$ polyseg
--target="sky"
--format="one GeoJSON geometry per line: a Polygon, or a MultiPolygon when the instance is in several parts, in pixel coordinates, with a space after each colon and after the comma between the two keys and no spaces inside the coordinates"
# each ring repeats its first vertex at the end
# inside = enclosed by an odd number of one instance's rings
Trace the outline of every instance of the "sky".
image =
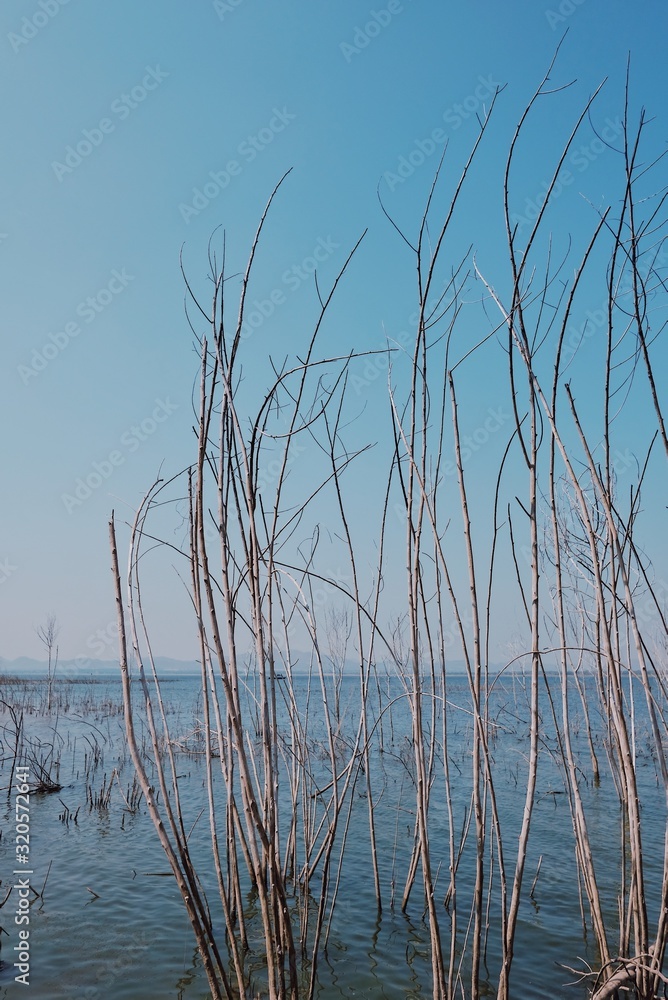
{"type": "MultiPolygon", "coordinates": [[[[544,190],[561,149],[590,95],[606,80],[577,136],[566,167],[572,176],[549,208],[557,253],[574,243],[571,273],[603,206],[616,205],[623,183],[622,158],[611,148],[619,138],[627,58],[631,54],[631,111],[653,117],[648,147],[662,151],[668,134],[664,69],[668,11],[659,0],[636,5],[618,0],[475,0],[275,4],[262,0],[117,0],[4,0],[0,16],[3,136],[0,197],[2,441],[0,561],[0,657],[43,656],[35,627],[56,614],[61,657],[116,655],[107,522],[113,508],[119,521],[128,520],[157,475],[173,475],[194,460],[192,395],[199,363],[184,308],[185,288],[179,264],[204,302],[209,295],[208,243],[220,250],[224,231],[230,275],[242,270],[261,213],[276,182],[290,169],[269,218],[253,278],[245,392],[258,393],[269,375],[269,359],[298,354],[319,310],[312,266],[324,286],[331,284],[358,238],[367,231],[339,291],[323,335],[323,357],[409,344],[415,301],[415,263],[409,249],[385,216],[379,202],[406,233],[416,234],[437,163],[447,141],[444,190],[434,205],[438,219],[496,90],[502,88],[445,250],[451,262],[472,243],[480,270],[499,288],[509,279],[503,228],[503,169],[516,123],[564,37],[551,80],[561,91],[544,100],[529,122],[513,175],[512,199],[521,226],[544,190]]],[[[387,376],[381,365],[353,360],[348,400],[352,440],[372,446],[346,480],[354,527],[364,545],[374,532],[388,463],[387,376]]],[[[510,427],[502,357],[494,339],[475,362],[462,365],[458,386],[463,426],[505,428],[471,452],[467,465],[474,515],[490,500],[487,472],[503,453],[510,427]]],[[[196,654],[195,635],[180,582],[169,558],[148,575],[155,652],[188,660],[196,654]]],[[[619,426],[620,469],[625,473],[651,437],[653,416],[639,392],[619,426]]],[[[597,338],[582,346],[583,365],[572,377],[584,410],[593,407],[597,338]]],[[[648,483],[647,515],[659,574],[667,556],[659,525],[663,479],[648,483]]],[[[582,289],[577,315],[594,317],[604,297],[605,255],[593,256],[599,275],[582,289]]],[[[488,304],[489,323],[466,319],[458,353],[499,321],[488,304]]],[[[509,590],[506,627],[494,655],[506,656],[518,616],[509,590]]],[[[387,576],[390,606],[403,601],[400,567],[387,576]]],[[[294,483],[299,490],[311,463],[295,461],[294,483]]],[[[345,571],[325,550],[323,573],[345,571]]],[[[665,344],[656,346],[657,365],[666,360],[665,344]]],[[[479,280],[470,295],[484,294],[479,280]]]]}

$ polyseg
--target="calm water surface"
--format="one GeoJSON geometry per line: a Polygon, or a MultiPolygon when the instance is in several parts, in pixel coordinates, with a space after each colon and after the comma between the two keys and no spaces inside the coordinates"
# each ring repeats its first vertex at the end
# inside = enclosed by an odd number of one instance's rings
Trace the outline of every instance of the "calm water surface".
{"type": "MultiPolygon", "coordinates": [[[[107,809],[88,808],[86,784],[97,794],[116,768],[126,797],[133,777],[122,724],[120,681],[111,678],[102,683],[58,685],[59,717],[25,711],[26,736],[53,744],[60,759],[59,794],[31,794],[30,837],[31,883],[40,891],[49,872],[43,899],[34,899],[30,909],[30,990],[14,982],[13,949],[18,942],[13,892],[0,911],[3,966],[0,970],[0,999],[24,995],[35,1000],[204,1000],[209,993],[181,899],[153,829],[143,803],[138,814],[129,814],[115,779],[107,809]],[[99,765],[85,777],[96,746],[99,765]],[[66,821],[65,806],[79,819],[66,821]]],[[[327,954],[321,958],[319,982],[321,1000],[354,997],[395,1000],[430,996],[428,950],[420,883],[416,881],[407,915],[389,905],[393,886],[400,902],[414,833],[408,714],[400,701],[383,719],[373,751],[381,874],[385,903],[382,918],[377,915],[370,858],[364,779],[358,782],[327,954]]],[[[581,968],[583,960],[597,961],[582,933],[569,809],[546,714],[546,729],[513,970],[513,995],[518,998],[585,998],[585,988],[566,985],[576,977],[558,964],[581,968]],[[542,860],[533,900],[528,894],[541,855],[542,860]]],[[[496,789],[505,832],[506,863],[511,874],[524,795],[528,710],[521,678],[498,686],[492,714],[500,723],[494,746],[496,789]]],[[[601,734],[596,744],[602,775],[601,786],[585,785],[583,790],[606,907],[614,924],[619,863],[620,813],[601,734]]],[[[643,818],[651,913],[656,909],[660,887],[665,815],[649,741],[639,712],[637,750],[645,805],[643,818]]],[[[449,759],[457,823],[462,825],[470,794],[469,722],[466,683],[456,678],[448,690],[449,759]]],[[[190,842],[195,856],[206,860],[209,830],[206,813],[197,819],[205,802],[202,759],[193,754],[177,756],[187,827],[194,824],[190,842]]],[[[441,863],[437,886],[442,927],[447,938],[448,916],[442,904],[448,881],[448,825],[442,794],[443,759],[438,760],[430,814],[434,869],[441,863]]],[[[187,737],[201,713],[197,678],[179,678],[164,684],[172,735],[187,737]]],[[[8,764],[4,764],[0,810],[0,900],[14,880],[14,800],[7,800],[8,764]]],[[[41,704],[44,681],[14,686],[0,682],[0,699],[41,704]]],[[[466,883],[473,868],[473,840],[464,851],[459,873],[460,907],[468,898],[466,883]]],[[[487,957],[492,990],[498,964],[495,912],[492,905],[487,957]]],[[[572,729],[585,774],[591,773],[583,729],[576,715],[572,729]]],[[[0,717],[3,756],[11,755],[13,727],[6,710],[0,717]]],[[[354,710],[357,694],[355,678],[344,678],[341,697],[354,710]]],[[[209,865],[205,863],[203,881],[212,906],[217,896],[209,865]]],[[[387,682],[392,698],[401,694],[400,684],[387,682]]],[[[319,720],[313,717],[311,736],[319,739],[319,720]]],[[[460,925],[464,927],[468,914],[460,912],[460,925]]],[[[305,697],[305,679],[296,682],[305,697]]]]}

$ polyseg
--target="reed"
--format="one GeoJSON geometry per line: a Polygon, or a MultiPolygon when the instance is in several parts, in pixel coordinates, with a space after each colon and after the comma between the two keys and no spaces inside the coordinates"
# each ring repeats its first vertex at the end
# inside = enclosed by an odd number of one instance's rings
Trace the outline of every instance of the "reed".
{"type": "MultiPolygon", "coordinates": [[[[491,280],[470,250],[445,259],[471,170],[500,96],[495,94],[465,165],[452,183],[446,209],[436,209],[447,174],[442,160],[414,236],[390,221],[410,251],[417,281],[418,324],[407,380],[396,378],[392,351],[388,352],[389,439],[386,487],[377,519],[377,563],[369,580],[361,568],[348,495],[348,478],[368,446],[346,440],[346,389],[354,354],[339,356],[321,348],[328,309],[360,242],[326,291],[317,286],[320,310],[300,356],[276,366],[268,389],[255,398],[242,379],[246,299],[268,214],[283,178],[270,197],[251,248],[237,304],[228,302],[226,263],[210,251],[213,303],[204,306],[184,279],[202,327],[194,462],[181,476],[152,486],[131,523],[126,583],[120,578],[114,517],[109,525],[118,618],[126,734],[138,781],[125,799],[132,812],[142,794],[184,901],[214,1000],[260,994],[274,1000],[315,997],[341,886],[355,800],[364,797],[370,871],[379,918],[385,906],[420,910],[427,927],[433,1000],[511,998],[521,910],[540,892],[543,853],[527,874],[539,782],[547,755],[559,768],[569,813],[578,878],[579,918],[596,943],[599,966],[589,975],[592,1000],[604,1000],[622,989],[648,1000],[664,989],[663,965],[668,927],[668,838],[666,834],[660,905],[648,909],[642,799],[636,747],[640,703],[668,805],[665,647],[652,648],[641,601],[665,630],[665,612],[641,538],[642,488],[666,434],[654,361],[654,295],[665,291],[659,264],[665,195],[646,196],[648,164],[639,157],[647,119],[631,129],[628,96],[623,137],[621,209],[598,214],[572,274],[554,255],[547,229],[549,200],[569,151],[599,92],[586,101],[556,161],[544,204],[522,241],[511,212],[516,164],[537,106],[559,97],[550,84],[553,62],[522,115],[510,144],[503,185],[509,279],[502,285],[491,280]],[[176,494],[187,507],[187,543],[174,549],[187,583],[201,667],[201,713],[191,737],[177,742],[170,731],[142,602],[142,558],[156,542],[152,519],[176,494]],[[483,499],[473,495],[464,450],[467,415],[461,389],[467,371],[494,351],[504,360],[506,396],[512,415],[483,499]],[[578,352],[566,340],[582,290],[599,268],[605,246],[608,299],[601,368],[597,413],[578,399],[578,352]],[[588,787],[613,780],[620,810],[618,911],[611,919],[588,815],[588,787]],[[632,380],[647,393],[656,427],[644,432],[635,480],[622,492],[614,467],[617,401],[632,380]],[[191,850],[175,757],[181,751],[204,756],[210,856],[204,869],[191,850]],[[403,769],[399,802],[413,831],[412,849],[402,858],[397,814],[391,880],[385,883],[378,845],[378,812],[390,759],[403,769]],[[522,623],[521,643],[505,665],[515,688],[515,703],[491,712],[504,676],[490,670],[505,590],[513,585],[522,623]],[[405,614],[388,624],[383,605],[392,510],[404,517],[405,614]],[[523,798],[519,815],[508,821],[499,804],[499,788],[509,781],[508,764],[496,747],[509,732],[527,749],[511,775],[523,798]],[[334,512],[342,574],[321,571],[318,503],[334,512]],[[485,289],[485,324],[474,344],[461,330],[471,280],[485,289]],[[463,659],[469,700],[466,716],[452,717],[449,659],[463,659]],[[307,441],[317,455],[305,493],[291,487],[291,461],[307,441]],[[292,636],[296,623],[307,638],[307,687],[298,685],[292,636]],[[397,731],[390,677],[399,677],[411,730],[397,731]],[[355,699],[342,704],[344,665],[352,659],[360,679],[355,699]],[[203,887],[205,870],[214,873],[222,935],[203,887]],[[575,704],[582,708],[587,765],[572,725],[575,704]],[[447,832],[435,838],[432,815],[443,802],[447,832]],[[606,768],[591,718],[595,711],[603,720],[606,768]],[[444,454],[454,452],[454,478],[444,475],[444,454]],[[324,585],[333,598],[324,612],[316,596],[324,585]],[[146,720],[145,744],[140,740],[136,711],[146,720]],[[262,469],[271,461],[276,472],[268,486],[262,469]],[[133,701],[132,677],[139,679],[140,702],[133,701]],[[468,753],[458,751],[466,725],[468,753]]],[[[91,805],[109,800],[111,778],[91,805]]]]}

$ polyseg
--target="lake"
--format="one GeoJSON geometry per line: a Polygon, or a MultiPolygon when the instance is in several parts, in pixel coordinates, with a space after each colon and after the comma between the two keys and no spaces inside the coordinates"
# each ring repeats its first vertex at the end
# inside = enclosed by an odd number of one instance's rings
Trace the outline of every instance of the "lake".
{"type": "MultiPolygon", "coordinates": [[[[205,1000],[209,990],[181,898],[143,802],[135,813],[130,811],[134,773],[125,737],[120,679],[55,683],[56,713],[44,714],[45,680],[0,681],[0,699],[23,707],[25,736],[38,763],[54,747],[48,766],[63,788],[58,792],[30,794],[30,884],[44,896],[29,895],[30,998],[82,1000],[205,1000]]],[[[353,997],[393,1000],[431,996],[429,938],[424,915],[424,894],[419,876],[404,915],[400,905],[414,838],[415,809],[409,715],[400,680],[386,677],[380,681],[386,710],[376,714],[371,754],[383,911],[377,912],[369,844],[366,778],[360,771],[353,793],[338,893],[326,949],[319,960],[318,995],[323,1000],[353,997]]],[[[583,935],[571,818],[548,700],[543,696],[543,728],[538,782],[511,981],[511,995],[521,998],[585,998],[588,990],[569,969],[598,963],[592,938],[583,935]]],[[[216,922],[217,887],[211,863],[204,766],[198,725],[203,715],[199,677],[177,677],[165,681],[163,689],[172,738],[178,742],[177,759],[186,828],[192,827],[189,842],[216,922]]],[[[524,798],[529,711],[524,677],[514,674],[496,682],[490,700],[495,787],[503,826],[506,861],[511,877],[524,798]]],[[[574,699],[571,735],[583,770],[582,791],[607,918],[615,925],[620,861],[621,812],[606,760],[606,739],[592,683],[588,689],[596,749],[601,767],[601,784],[593,783],[581,707],[574,699]]],[[[639,701],[636,710],[636,765],[643,802],[643,833],[651,920],[655,920],[662,875],[665,806],[648,729],[639,701]]],[[[447,685],[448,758],[458,843],[465,826],[470,800],[471,725],[467,679],[453,674],[447,685]]],[[[439,916],[447,954],[449,921],[444,899],[449,879],[448,816],[442,791],[443,756],[438,746],[430,805],[430,840],[439,916]]],[[[15,881],[15,795],[8,791],[15,723],[6,707],[0,717],[3,754],[0,856],[1,899],[15,881]]],[[[18,901],[16,888],[0,910],[3,966],[0,970],[0,998],[21,995],[13,963],[19,928],[14,919],[18,901]]],[[[473,827],[462,850],[458,874],[459,921],[464,935],[475,860],[473,827]]],[[[499,960],[497,905],[492,897],[483,977],[488,974],[493,995],[499,960]]],[[[358,678],[344,675],[340,690],[343,746],[360,697],[358,678]]],[[[321,761],[323,780],[327,773],[326,755],[317,752],[325,727],[312,706],[309,729],[314,761],[321,761]]],[[[306,705],[308,679],[295,675],[296,702],[306,705]]],[[[288,726],[288,709],[281,704],[279,680],[279,726],[288,726]]],[[[250,932],[255,900],[247,896],[250,932]]],[[[440,706],[435,718],[440,733],[440,706]]]]}

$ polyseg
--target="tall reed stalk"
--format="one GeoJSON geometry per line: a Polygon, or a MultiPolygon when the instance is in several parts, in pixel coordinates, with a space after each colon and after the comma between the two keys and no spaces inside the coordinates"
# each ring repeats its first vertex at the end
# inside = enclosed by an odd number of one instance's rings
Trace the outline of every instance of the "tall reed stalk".
{"type": "Polygon", "coordinates": [[[253,399],[242,377],[246,300],[274,190],[261,219],[241,282],[239,302],[229,305],[226,260],[210,254],[213,300],[208,310],[187,287],[206,332],[197,335],[200,357],[195,459],[185,474],[188,535],[182,550],[201,669],[210,862],[195,859],[188,840],[178,770],[142,605],[140,575],[143,555],[154,542],[149,520],[183,478],[154,484],[134,517],[125,589],[119,571],[113,516],[110,525],[126,729],[141,790],[185,903],[213,997],[314,998],[346,872],[344,856],[359,790],[365,800],[369,866],[378,917],[395,904],[395,881],[403,865],[402,910],[423,906],[433,1000],[521,996],[513,977],[523,914],[541,873],[526,885],[539,784],[547,745],[563,776],[577,871],[578,913],[597,950],[596,971],[582,970],[594,1000],[604,1000],[622,989],[648,1000],[660,991],[668,927],[668,823],[665,836],[661,898],[649,905],[636,732],[641,703],[668,809],[665,655],[652,650],[639,600],[647,602],[664,632],[667,620],[640,534],[641,491],[665,431],[656,366],[653,294],[666,292],[660,267],[665,193],[648,198],[640,147],[647,122],[644,112],[634,132],[629,120],[628,81],[623,139],[621,208],[598,213],[572,274],[556,257],[547,228],[550,203],[561,169],[599,94],[587,100],[557,159],[543,205],[522,242],[512,213],[516,164],[536,107],[557,97],[549,84],[554,61],[519,120],[510,144],[502,188],[509,278],[494,283],[471,250],[446,260],[465,188],[500,94],[495,94],[444,210],[436,207],[450,170],[442,159],[414,239],[385,213],[409,251],[417,278],[418,325],[412,355],[403,361],[388,351],[390,434],[387,482],[377,520],[378,558],[370,580],[364,577],[347,486],[367,443],[346,444],[347,376],[358,355],[329,356],[320,347],[328,309],[359,242],[320,302],[315,325],[300,356],[273,367],[268,390],[253,399]],[[522,625],[521,644],[505,666],[527,682],[527,717],[513,721],[524,748],[518,813],[508,818],[498,803],[508,764],[494,748],[504,725],[491,713],[502,677],[492,660],[506,592],[512,585],[522,625]],[[512,416],[483,498],[471,481],[463,449],[468,410],[462,389],[468,369],[492,355],[512,416]],[[395,748],[396,700],[403,698],[410,717],[399,805],[412,811],[413,845],[400,852],[396,818],[391,884],[380,846],[385,751],[395,748]],[[578,352],[566,338],[589,280],[593,283],[606,247],[607,322],[598,352],[602,379],[580,381],[578,352]],[[617,402],[631,382],[643,383],[656,425],[639,435],[638,475],[621,491],[614,466],[617,402]],[[620,809],[620,881],[615,915],[590,824],[591,788],[613,781],[620,809]],[[404,517],[405,614],[392,626],[383,617],[393,509],[404,517]],[[468,688],[466,773],[458,765],[449,694],[451,659],[461,659],[468,688]],[[321,571],[318,503],[328,500],[343,574],[321,571]],[[137,741],[133,679],[138,679],[161,801],[137,741]],[[473,343],[464,321],[472,280],[485,289],[485,317],[473,343]],[[295,449],[310,448],[309,481],[296,495],[290,478],[295,449]],[[343,699],[346,665],[353,662],[359,681],[356,699],[343,699]],[[379,684],[379,661],[401,681],[402,696],[379,684]],[[571,724],[578,704],[585,718],[584,756],[571,724]],[[292,643],[296,625],[305,639],[300,676],[292,643]],[[591,719],[602,715],[608,772],[591,719]],[[581,404],[581,392],[596,398],[600,420],[581,404]],[[318,609],[318,587],[332,595],[326,615],[318,609]],[[443,473],[445,452],[454,453],[452,480],[443,473]],[[262,471],[271,458],[277,471],[269,487],[262,471]]]}

